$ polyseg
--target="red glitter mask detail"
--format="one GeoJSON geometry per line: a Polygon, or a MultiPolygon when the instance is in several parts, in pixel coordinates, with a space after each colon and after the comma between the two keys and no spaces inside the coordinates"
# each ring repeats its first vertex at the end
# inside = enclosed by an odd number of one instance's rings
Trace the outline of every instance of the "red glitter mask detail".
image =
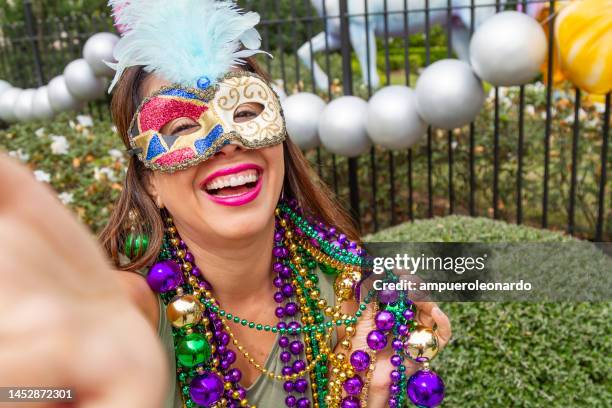
{"type": "Polygon", "coordinates": [[[170,166],[177,165],[187,160],[192,159],[195,155],[194,151],[190,148],[184,148],[182,149],[173,151],[165,154],[158,158],[154,163],[164,166],[170,166]]]}
{"type": "Polygon", "coordinates": [[[150,130],[158,132],[168,123],[176,119],[185,117],[197,121],[203,113],[208,109],[205,105],[201,105],[185,100],[159,96],[152,99],[144,105],[140,111],[138,118],[140,133],[144,133],[150,130]]]}

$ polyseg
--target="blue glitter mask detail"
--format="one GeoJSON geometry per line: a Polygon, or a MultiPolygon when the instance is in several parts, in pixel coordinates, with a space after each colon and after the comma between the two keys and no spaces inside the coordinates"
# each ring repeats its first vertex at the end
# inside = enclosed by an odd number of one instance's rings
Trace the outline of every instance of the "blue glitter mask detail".
{"type": "Polygon", "coordinates": [[[206,137],[195,141],[194,143],[195,147],[199,154],[204,154],[205,151],[211,147],[214,142],[222,135],[224,131],[221,125],[217,125],[212,129],[206,137]]]}
{"type": "Polygon", "coordinates": [[[162,144],[159,138],[159,135],[156,134],[152,139],[149,145],[149,147],[147,153],[147,160],[150,160],[155,157],[161,154],[166,152],[166,150],[162,144]]]}

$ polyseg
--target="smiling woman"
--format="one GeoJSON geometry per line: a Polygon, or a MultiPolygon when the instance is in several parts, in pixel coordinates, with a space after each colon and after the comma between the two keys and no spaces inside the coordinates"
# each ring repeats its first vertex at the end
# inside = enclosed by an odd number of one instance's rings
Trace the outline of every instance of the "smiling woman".
{"type": "MultiPolygon", "coordinates": [[[[132,2],[123,5],[118,22],[130,29],[120,42],[112,110],[117,129],[131,155],[125,187],[100,239],[135,299],[164,342],[172,375],[166,399],[167,407],[196,406],[222,406],[357,407],[403,406],[408,397],[421,406],[436,406],[443,398],[443,383],[426,367],[408,386],[408,379],[420,366],[405,359],[401,346],[414,325],[415,305],[402,295],[376,305],[393,311],[380,311],[374,319],[371,293],[358,308],[363,251],[351,219],[310,167],[300,150],[288,138],[280,101],[252,56],[260,45],[252,13],[241,14],[231,2],[184,2],[176,3],[159,2],[160,11],[148,4],[146,13],[132,2]],[[166,45],[145,42],[150,38],[167,41],[156,32],[148,32],[161,14],[165,25],[180,21],[192,29],[180,28],[182,42],[173,37],[166,45]],[[227,13],[233,17],[232,45],[220,47],[211,37],[227,27],[227,13]],[[230,49],[241,55],[240,59],[226,59],[230,49]],[[208,49],[195,45],[194,40],[210,44],[208,49]],[[168,55],[159,55],[157,49],[167,50],[168,55]],[[364,364],[377,358],[378,364],[364,364]],[[243,37],[237,27],[244,25],[243,37]],[[148,243],[133,248],[135,242],[148,243]],[[392,349],[386,347],[391,336],[392,349]]],[[[420,323],[438,326],[440,349],[450,338],[448,318],[432,304],[421,304],[420,323]]]]}
{"type": "Polygon", "coordinates": [[[112,117],[130,158],[121,195],[99,240],[117,271],[111,273],[94,244],[56,209],[59,205],[42,200],[44,212],[31,210],[33,201],[25,192],[36,189],[0,159],[0,168],[16,175],[0,185],[17,191],[15,195],[1,194],[0,199],[30,222],[12,223],[0,218],[0,236],[18,236],[0,247],[0,260],[19,276],[8,276],[7,289],[0,285],[0,309],[9,311],[9,319],[0,319],[0,366],[0,384],[38,380],[48,371],[75,383],[86,407],[107,399],[100,407],[148,407],[152,406],[177,407],[310,407],[375,408],[404,406],[408,399],[420,406],[435,407],[444,397],[444,384],[425,361],[411,362],[404,348],[411,332],[418,330],[434,335],[437,351],[450,339],[450,322],[434,304],[413,302],[403,293],[361,293],[362,264],[366,255],[350,218],[318,178],[298,148],[288,138],[280,102],[253,58],[262,42],[254,27],[260,20],[256,13],[242,13],[232,1],[204,0],[110,0],[125,32],[115,51],[116,57],[112,117]],[[36,336],[24,336],[20,316],[28,309],[45,312],[36,336]],[[29,245],[39,248],[40,257],[26,256],[29,245]],[[122,283],[133,304],[130,309],[117,281],[122,283]],[[31,345],[38,338],[51,339],[43,348],[31,345]],[[161,378],[167,379],[162,361],[170,368],[170,379],[163,388],[161,378]],[[437,326],[437,334],[416,324],[417,307],[420,325],[437,326]],[[32,362],[38,369],[24,371],[22,361],[32,362]],[[162,349],[143,317],[157,330],[162,349]],[[79,359],[69,358],[72,350],[86,362],[79,359]],[[51,306],[39,299],[52,299],[51,306]]]}

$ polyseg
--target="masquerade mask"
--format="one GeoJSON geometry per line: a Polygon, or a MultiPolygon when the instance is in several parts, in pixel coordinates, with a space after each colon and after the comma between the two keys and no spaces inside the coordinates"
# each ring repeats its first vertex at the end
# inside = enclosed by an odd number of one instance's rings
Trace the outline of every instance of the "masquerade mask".
{"type": "MultiPolygon", "coordinates": [[[[286,127],[279,99],[267,82],[254,73],[243,71],[228,73],[211,86],[203,90],[196,88],[185,88],[180,86],[164,87],[141,103],[133,119],[129,130],[131,150],[149,169],[170,172],[181,170],[199,163],[212,156],[226,144],[232,143],[248,149],[268,147],[284,142],[286,135],[286,127]],[[239,118],[240,112],[247,106],[263,109],[254,117],[239,118]]],[[[252,116],[256,113],[251,109],[252,116]]]]}

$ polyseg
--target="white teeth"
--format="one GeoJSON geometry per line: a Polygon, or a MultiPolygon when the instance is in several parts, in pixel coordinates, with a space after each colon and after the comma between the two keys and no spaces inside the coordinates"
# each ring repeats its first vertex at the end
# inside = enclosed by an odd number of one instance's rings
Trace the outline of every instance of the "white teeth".
{"type": "Polygon", "coordinates": [[[247,170],[238,174],[231,175],[218,177],[206,184],[206,190],[214,190],[223,188],[228,187],[235,187],[244,185],[250,183],[257,182],[259,176],[256,170],[252,169],[253,170],[247,170]]]}

